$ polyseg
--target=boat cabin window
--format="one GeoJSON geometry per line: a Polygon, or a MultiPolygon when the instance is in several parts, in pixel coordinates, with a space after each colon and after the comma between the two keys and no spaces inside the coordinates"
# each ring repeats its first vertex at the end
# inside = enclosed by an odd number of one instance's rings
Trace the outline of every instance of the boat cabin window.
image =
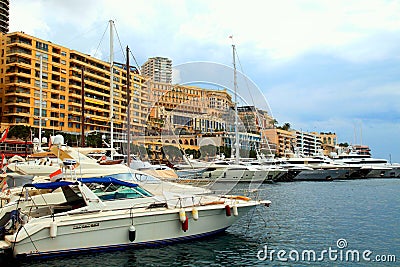
{"type": "Polygon", "coordinates": [[[102,185],[101,186],[97,186],[93,191],[101,200],[106,200],[127,199],[131,199],[148,197],[152,196],[151,194],[142,188],[138,186],[136,187],[130,187],[110,184],[106,186],[102,185]]]}

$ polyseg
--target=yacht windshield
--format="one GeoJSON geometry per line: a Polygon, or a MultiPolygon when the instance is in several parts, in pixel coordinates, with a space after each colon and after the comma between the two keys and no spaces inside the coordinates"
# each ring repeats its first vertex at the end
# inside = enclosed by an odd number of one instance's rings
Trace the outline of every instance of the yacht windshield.
{"type": "Polygon", "coordinates": [[[108,184],[108,185],[97,184],[88,185],[90,189],[91,188],[94,193],[102,200],[106,200],[127,199],[131,199],[148,197],[152,196],[151,194],[139,186],[134,187],[130,187],[121,185],[108,184]]]}

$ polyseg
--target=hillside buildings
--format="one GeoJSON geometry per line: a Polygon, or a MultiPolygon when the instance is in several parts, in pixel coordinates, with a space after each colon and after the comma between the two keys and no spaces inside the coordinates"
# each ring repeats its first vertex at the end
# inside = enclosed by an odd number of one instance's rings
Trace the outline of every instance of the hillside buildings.
{"type": "MultiPolygon", "coordinates": [[[[180,145],[184,149],[195,149],[201,145],[214,144],[218,146],[231,148],[234,140],[234,113],[232,97],[226,89],[218,90],[172,84],[172,61],[162,57],[150,58],[142,67],[142,76],[135,67],[130,66],[130,77],[127,77],[127,65],[117,62],[109,63],[80,52],[29,35],[22,32],[0,33],[0,128],[16,125],[31,126],[36,137],[40,127],[44,130],[80,135],[83,126],[86,133],[97,132],[109,139],[111,131],[111,107],[113,111],[114,139],[120,142],[126,141],[128,100],[126,84],[129,78],[131,111],[130,118],[131,131],[138,143],[149,149],[160,151],[160,147],[166,143],[180,145]],[[113,83],[109,82],[111,70],[113,74],[113,83]]],[[[239,117],[240,146],[242,151],[258,150],[266,155],[285,156],[293,156],[295,152],[305,156],[313,156],[323,148],[326,154],[332,152],[336,144],[336,135],[305,133],[300,131],[277,129],[274,125],[274,120],[267,112],[251,106],[238,107],[239,117]]]]}

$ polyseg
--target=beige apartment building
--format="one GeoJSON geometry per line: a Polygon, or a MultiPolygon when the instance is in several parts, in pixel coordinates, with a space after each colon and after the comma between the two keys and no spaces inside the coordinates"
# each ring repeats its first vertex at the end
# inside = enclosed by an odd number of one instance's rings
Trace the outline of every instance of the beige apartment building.
{"type": "Polygon", "coordinates": [[[313,132],[313,134],[317,135],[320,139],[324,155],[327,156],[331,155],[331,153],[336,153],[337,140],[337,136],[336,133],[332,133],[330,132],[326,133],[322,132],[318,133],[317,132],[313,132]]]}
{"type": "Polygon", "coordinates": [[[275,156],[280,157],[293,157],[294,155],[294,148],[296,144],[296,138],[295,134],[291,131],[284,130],[280,129],[274,128],[272,129],[266,129],[262,131],[262,136],[267,139],[270,144],[274,144],[276,146],[273,146],[275,150],[275,156]]]}
{"type": "Polygon", "coordinates": [[[161,128],[168,129],[172,131],[183,131],[186,133],[214,132],[226,128],[226,124],[224,116],[233,105],[231,98],[226,89],[222,90],[213,90],[200,88],[195,86],[177,85],[148,81],[147,86],[149,90],[149,99],[150,107],[149,120],[151,125],[155,128],[161,128]]]}
{"type": "MultiPolygon", "coordinates": [[[[42,129],[80,134],[82,125],[88,131],[96,131],[106,134],[110,134],[110,109],[114,108],[114,116],[113,120],[115,136],[123,138],[126,132],[128,95],[126,91],[127,75],[125,64],[113,62],[113,104],[111,104],[110,81],[110,63],[95,58],[85,54],[26,34],[22,32],[0,34],[1,41],[0,90],[0,122],[12,125],[22,124],[31,126],[37,130],[40,120],[42,129]],[[84,97],[84,115],[82,120],[82,101],[84,97]],[[40,115],[40,106],[42,106],[42,112],[40,115]],[[84,94],[82,99],[82,86],[84,94]]],[[[136,67],[130,67],[131,115],[131,125],[133,134],[141,135],[146,124],[148,109],[148,91],[145,84],[145,79],[139,75],[136,67]]]]}

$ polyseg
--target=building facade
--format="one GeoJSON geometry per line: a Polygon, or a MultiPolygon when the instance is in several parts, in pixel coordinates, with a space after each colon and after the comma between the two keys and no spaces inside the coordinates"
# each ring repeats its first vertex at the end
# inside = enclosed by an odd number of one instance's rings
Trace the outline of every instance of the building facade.
{"type": "Polygon", "coordinates": [[[9,32],[9,0],[0,0],[0,32],[4,34],[9,32]]]}
{"type": "Polygon", "coordinates": [[[147,86],[149,93],[150,112],[149,113],[149,125],[155,129],[163,129],[166,131],[190,133],[203,133],[219,131],[227,128],[225,118],[226,113],[230,110],[233,104],[230,96],[227,90],[213,90],[205,89],[194,86],[173,85],[171,84],[148,81],[147,86]]]}
{"type": "MultiPolygon", "coordinates": [[[[113,63],[113,104],[111,104],[110,81],[110,64],[85,54],[26,34],[22,32],[15,32],[1,35],[0,98],[0,121],[12,125],[23,124],[38,129],[40,120],[42,129],[80,134],[82,125],[86,131],[97,131],[105,134],[110,133],[110,109],[114,108],[114,131],[117,137],[125,135],[127,127],[127,109],[128,99],[126,87],[127,77],[126,65],[113,63]],[[82,99],[84,99],[84,116],[82,116],[82,99]],[[82,87],[84,94],[82,98],[82,87]]],[[[134,134],[141,134],[146,124],[148,101],[148,94],[144,77],[140,76],[136,68],[131,67],[130,81],[131,101],[131,126],[134,134]]]]}
{"type": "Polygon", "coordinates": [[[276,151],[271,151],[271,154],[275,154],[275,156],[280,157],[293,157],[294,155],[294,149],[296,142],[296,137],[292,131],[289,131],[281,129],[274,128],[272,129],[266,129],[262,131],[262,135],[267,141],[269,149],[270,148],[272,148],[276,151]]]}
{"type": "Polygon", "coordinates": [[[331,156],[333,152],[334,153],[337,153],[336,149],[337,143],[337,137],[336,133],[327,132],[329,133],[322,132],[318,133],[317,132],[313,132],[313,134],[317,135],[320,139],[322,148],[323,150],[323,154],[326,156],[331,156]]]}
{"type": "Polygon", "coordinates": [[[320,155],[322,151],[321,141],[318,135],[316,134],[300,131],[294,131],[294,134],[296,138],[295,149],[294,153],[298,156],[307,157],[317,156],[315,155],[320,155]]]}
{"type": "Polygon", "coordinates": [[[141,74],[147,78],[155,82],[165,83],[170,84],[172,83],[172,60],[164,57],[154,57],[150,58],[142,65],[141,70],[141,74]]]}

